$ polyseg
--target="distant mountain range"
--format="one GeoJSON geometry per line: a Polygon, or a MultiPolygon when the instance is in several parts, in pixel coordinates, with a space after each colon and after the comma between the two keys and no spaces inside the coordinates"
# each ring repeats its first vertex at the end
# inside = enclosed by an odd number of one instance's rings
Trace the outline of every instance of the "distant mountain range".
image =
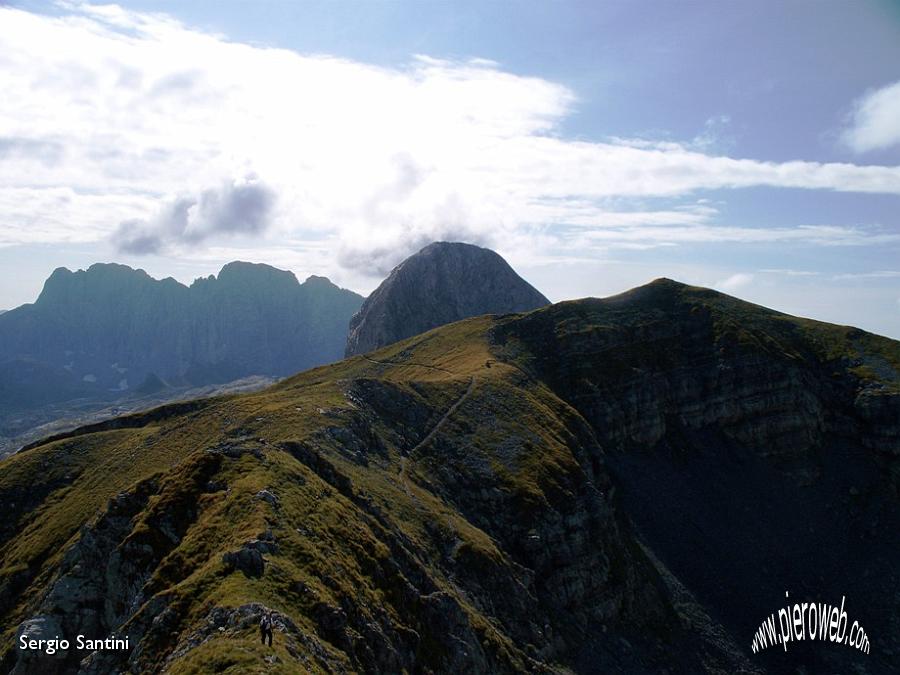
{"type": "MultiPolygon", "coordinates": [[[[48,278],[37,301],[0,314],[0,436],[4,435],[2,416],[76,400],[111,401],[124,396],[154,394],[165,388],[187,388],[227,382],[250,376],[280,377],[341,358],[349,320],[363,303],[360,295],[338,287],[325,278],[313,276],[301,284],[293,274],[266,265],[235,262],[225,265],[217,276],[198,279],[188,287],[170,278],[157,280],[140,270],[117,264],[98,264],[76,272],[60,267],[48,278]]],[[[31,424],[30,417],[13,424],[7,419],[7,435],[31,424]]]]}
{"type": "Polygon", "coordinates": [[[266,265],[235,262],[225,265],[217,276],[198,279],[188,287],[170,278],[156,281],[143,271],[116,264],[96,264],[74,273],[62,267],[53,272],[36,302],[6,312],[0,319],[0,355],[4,383],[15,382],[21,403],[36,403],[78,393],[120,392],[150,385],[159,380],[173,385],[219,383],[251,375],[284,376],[312,366],[339,359],[350,316],[359,308],[364,298],[315,275],[301,284],[293,274],[266,265]]]}
{"type": "Polygon", "coordinates": [[[52,432],[91,422],[113,410],[133,411],[169,400],[177,400],[203,387],[235,383],[218,389],[247,388],[246,378],[263,383],[339,359],[344,355],[366,352],[443,324],[482,314],[526,311],[548,304],[547,299],[517,275],[497,253],[476,246],[444,242],[432,244],[400,264],[364,304],[363,297],[314,275],[300,284],[294,274],[262,264],[231,262],[216,276],[198,279],[188,287],[172,279],[153,280],[146,272],[117,264],[96,264],[75,272],[60,267],[48,278],[37,301],[0,314],[0,456],[29,441],[41,430],[52,432]]]}

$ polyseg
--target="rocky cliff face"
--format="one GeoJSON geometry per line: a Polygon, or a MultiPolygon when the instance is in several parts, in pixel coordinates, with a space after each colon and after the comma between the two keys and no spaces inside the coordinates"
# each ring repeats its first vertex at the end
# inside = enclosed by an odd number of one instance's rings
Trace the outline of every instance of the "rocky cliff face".
{"type": "Polygon", "coordinates": [[[179,385],[225,382],[249,375],[281,376],[340,358],[350,317],[359,307],[363,298],[315,276],[300,285],[293,274],[262,265],[236,262],[226,265],[217,277],[199,279],[188,288],[171,279],[155,280],[142,271],[115,264],[96,264],[85,271],[71,272],[61,267],[50,276],[37,302],[4,313],[0,319],[0,365],[6,373],[0,406],[37,405],[74,396],[105,396],[138,388],[148,377],[179,385]]]}
{"type": "MultiPolygon", "coordinates": [[[[784,593],[806,600],[845,595],[872,622],[893,627],[900,618],[895,611],[879,612],[884,597],[900,598],[900,559],[889,551],[889,533],[899,526],[897,446],[900,439],[900,344],[859,331],[790,317],[703,289],[695,289],[664,279],[616,298],[559,305],[496,327],[494,335],[499,347],[573,406],[591,426],[601,444],[623,506],[653,553],[734,636],[750,637],[764,617],[783,606],[784,593]],[[812,560],[815,572],[799,563],[812,560]]],[[[883,637],[880,644],[888,655],[861,664],[852,652],[831,653],[805,643],[784,655],[760,654],[756,662],[776,672],[861,668],[866,672],[888,672],[897,652],[897,640],[883,637]]]]}
{"type": "Polygon", "coordinates": [[[786,316],[712,292],[662,280],[619,297],[564,303],[526,314],[464,320],[373,353],[295,376],[262,393],[204,401],[110,422],[44,443],[5,461],[0,472],[0,500],[9,516],[0,527],[0,619],[7,641],[2,668],[19,672],[216,672],[270,668],[291,672],[625,672],[629,673],[894,672],[900,665],[900,559],[894,540],[900,522],[898,449],[900,408],[900,343],[850,329],[786,316]],[[785,591],[801,602],[847,602],[848,615],[863,625],[872,643],[870,655],[821,641],[752,655],[749,644],[760,622],[786,604],[785,591]],[[14,650],[12,635],[76,630],[130,635],[134,644],[127,653],[79,653],[35,660],[14,650]],[[263,610],[273,610],[277,626],[274,647],[260,646],[255,624],[263,610]]]}
{"type": "Polygon", "coordinates": [[[445,324],[483,314],[499,314],[529,311],[549,304],[548,300],[519,276],[501,257],[492,251],[468,244],[439,242],[426,247],[397,266],[383,283],[374,291],[351,321],[345,354],[349,356],[364,353],[445,324]]]}

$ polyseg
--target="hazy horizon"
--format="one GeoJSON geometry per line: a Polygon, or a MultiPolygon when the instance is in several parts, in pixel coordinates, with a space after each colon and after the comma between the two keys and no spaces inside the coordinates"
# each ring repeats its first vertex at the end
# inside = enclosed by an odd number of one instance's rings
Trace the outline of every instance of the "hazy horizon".
{"type": "MultiPolygon", "coordinates": [[[[151,274],[146,270],[139,266],[125,265],[132,269],[147,273],[154,280],[159,281],[170,277],[185,287],[190,287],[194,282],[212,275],[217,277],[222,268],[219,269],[209,275],[203,275],[190,278],[178,278],[172,275],[162,276],[158,276],[151,274]]],[[[562,302],[568,300],[575,300],[588,297],[604,298],[613,296],[636,287],[651,283],[653,281],[662,277],[658,276],[647,279],[633,286],[603,295],[587,295],[565,298],[558,298],[548,297],[552,303],[562,302]]],[[[126,264],[111,260],[109,261],[97,261],[82,267],[70,268],[72,267],[61,266],[73,272],[84,271],[94,264],[126,264]]],[[[313,276],[322,276],[313,274],[301,274],[293,270],[284,270],[292,273],[300,285],[313,276]]],[[[368,296],[373,288],[366,292],[361,292],[356,289],[335,284],[340,288],[354,292],[364,297],[368,296]]],[[[34,299],[13,307],[0,308],[0,312],[5,312],[25,304],[31,304],[36,301],[40,293],[40,289],[34,299]]],[[[738,298],[750,301],[738,292],[730,292],[728,294],[738,298]]],[[[529,283],[536,287],[538,291],[543,292],[541,288],[536,286],[530,279],[520,274],[529,283]]],[[[674,281],[687,284],[689,283],[675,277],[674,281]]],[[[261,261],[252,261],[254,262],[267,265],[269,264],[261,261]]],[[[225,264],[232,262],[251,262],[249,261],[229,261],[225,264]]],[[[804,318],[816,319],[818,317],[808,316],[804,318]]],[[[885,335],[887,337],[892,337],[897,340],[897,336],[885,335]]],[[[273,265],[271,266],[277,269],[283,269],[273,265]]],[[[868,331],[878,334],[877,331],[868,331]]],[[[861,326],[855,326],[853,327],[864,328],[861,326]]],[[[328,279],[333,283],[335,281],[328,279]]]]}

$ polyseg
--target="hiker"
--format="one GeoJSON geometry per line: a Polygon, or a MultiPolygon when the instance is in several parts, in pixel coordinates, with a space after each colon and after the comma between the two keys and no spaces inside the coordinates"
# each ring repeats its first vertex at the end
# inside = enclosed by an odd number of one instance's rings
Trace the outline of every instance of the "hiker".
{"type": "Polygon", "coordinates": [[[268,646],[271,647],[273,638],[273,621],[270,613],[264,612],[259,622],[261,639],[262,644],[265,645],[268,638],[268,646]]]}

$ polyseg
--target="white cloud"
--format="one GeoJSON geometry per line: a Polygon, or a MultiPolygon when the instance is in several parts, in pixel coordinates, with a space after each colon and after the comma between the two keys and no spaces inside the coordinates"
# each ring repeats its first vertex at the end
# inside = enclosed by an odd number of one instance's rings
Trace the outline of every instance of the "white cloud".
{"type": "Polygon", "coordinates": [[[790,277],[802,277],[819,276],[818,272],[806,270],[798,270],[787,268],[768,268],[766,269],[759,270],[760,273],[785,276],[790,277]]]}
{"type": "Polygon", "coordinates": [[[878,271],[855,273],[849,273],[839,274],[834,276],[834,280],[850,280],[873,279],[900,279],[900,271],[894,270],[878,270],[878,271]]]}
{"type": "Polygon", "coordinates": [[[855,102],[851,126],[843,133],[843,140],[850,148],[859,153],[900,145],[900,81],[899,81],[866,94],[855,102]]]}
{"type": "Polygon", "coordinates": [[[503,71],[496,63],[481,59],[450,61],[415,55],[405,67],[385,68],[340,58],[244,44],[192,29],[168,17],[129,11],[113,5],[96,6],[67,3],[60,17],[0,7],[0,243],[109,240],[115,234],[134,251],[173,247],[224,247],[229,227],[201,226],[202,236],[183,236],[195,230],[173,228],[166,208],[254,174],[277,198],[257,232],[260,250],[292,245],[312,256],[324,240],[345,264],[381,273],[422,243],[438,238],[460,238],[492,245],[524,259],[534,251],[578,253],[579,246],[639,248],[705,241],[790,241],[843,245],[890,240],[890,234],[868,228],[812,226],[805,228],[742,228],[715,225],[716,209],[699,199],[681,208],[655,206],[655,200],[685,199],[702,190],[759,186],[900,194],[900,168],[796,161],[779,163],[708,155],[703,144],[571,141],[560,136],[560,125],[576,104],[575,93],[559,84],[503,71]]]}
{"type": "Polygon", "coordinates": [[[52,186],[9,186],[0,182],[0,243],[11,245],[22,243],[78,243],[102,240],[109,235],[118,223],[125,219],[150,217],[157,205],[156,201],[139,192],[113,191],[108,193],[80,192],[66,185],[52,186]]]}
{"type": "Polygon", "coordinates": [[[164,205],[152,220],[134,219],[122,221],[111,238],[119,251],[138,255],[160,253],[172,244],[196,245],[219,234],[232,235],[261,235],[270,225],[270,217],[276,198],[275,192],[252,175],[240,180],[204,190],[198,195],[182,195],[164,205]]]}
{"type": "Polygon", "coordinates": [[[748,286],[754,282],[754,275],[747,273],[737,273],[715,283],[714,287],[727,292],[732,292],[748,286]]]}
{"type": "Polygon", "coordinates": [[[792,228],[744,227],[710,224],[693,224],[688,220],[683,225],[661,226],[650,221],[638,227],[623,227],[597,228],[581,234],[579,245],[598,245],[610,247],[621,247],[627,245],[649,247],[707,243],[756,244],[796,243],[807,245],[830,246],[868,246],[900,243],[900,233],[876,227],[853,227],[818,225],[804,225],[792,228]]]}
{"type": "Polygon", "coordinates": [[[735,142],[733,137],[729,131],[731,120],[730,116],[726,115],[718,115],[707,119],[701,132],[692,139],[690,146],[694,149],[706,152],[727,150],[734,146],[735,142]]]}

